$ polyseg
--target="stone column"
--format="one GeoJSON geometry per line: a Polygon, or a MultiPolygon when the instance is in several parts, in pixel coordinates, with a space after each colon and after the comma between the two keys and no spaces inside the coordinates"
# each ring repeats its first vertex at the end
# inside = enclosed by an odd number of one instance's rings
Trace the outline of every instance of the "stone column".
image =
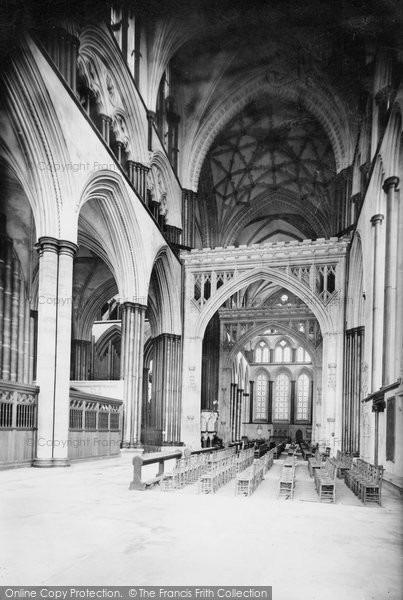
{"type": "Polygon", "coordinates": [[[72,341],[71,378],[73,380],[87,380],[91,379],[91,360],[92,342],[87,340],[76,339],[72,341]]]}
{"type": "Polygon", "coordinates": [[[72,315],[73,261],[77,248],[76,244],[66,241],[59,241],[58,271],[57,284],[57,295],[56,350],[55,410],[54,421],[54,430],[55,442],[53,466],[65,466],[68,458],[68,446],[64,447],[56,441],[68,439],[69,419],[70,358],[72,315]]]}
{"type": "Polygon", "coordinates": [[[395,352],[397,289],[397,256],[398,234],[398,209],[396,189],[399,183],[399,177],[390,177],[385,180],[383,187],[386,195],[386,221],[385,270],[384,307],[384,321],[382,385],[387,385],[394,382],[396,377],[394,352],[395,352]]]}
{"type": "Polygon", "coordinates": [[[373,275],[373,287],[372,310],[372,350],[371,381],[371,391],[373,392],[380,388],[382,381],[381,368],[382,370],[382,350],[383,328],[382,309],[383,287],[383,281],[382,274],[384,266],[382,259],[381,244],[381,234],[380,230],[384,216],[381,214],[376,214],[370,219],[374,229],[374,236],[373,275]]]}
{"type": "Polygon", "coordinates": [[[70,353],[71,335],[73,258],[77,248],[72,242],[59,240],[49,237],[41,237],[37,245],[39,256],[38,321],[37,364],[37,384],[40,388],[38,403],[38,419],[37,452],[34,467],[68,466],[69,394],[70,372],[70,353]]]}
{"type": "Polygon", "coordinates": [[[197,197],[197,193],[188,189],[182,189],[182,245],[192,248],[194,247],[195,239],[195,212],[197,197]]]}
{"type": "Polygon", "coordinates": [[[180,415],[181,411],[180,402],[180,364],[181,336],[164,333],[154,339],[153,383],[153,404],[156,408],[157,413],[156,426],[163,431],[163,441],[167,444],[178,444],[180,441],[180,415]]]}
{"type": "Polygon", "coordinates": [[[3,325],[2,336],[2,371],[1,378],[4,380],[10,380],[11,352],[11,324],[12,302],[12,278],[13,248],[12,241],[8,240],[6,245],[7,249],[5,253],[4,276],[3,308],[2,321],[3,325]]]}
{"type": "Polygon", "coordinates": [[[243,400],[244,411],[242,411],[243,418],[242,416],[241,420],[241,436],[242,438],[242,434],[246,435],[246,428],[242,426],[242,424],[248,422],[249,418],[250,410],[250,394],[248,393],[244,393],[243,396],[244,402],[243,400]]]}
{"type": "Polygon", "coordinates": [[[110,142],[110,133],[111,119],[109,116],[105,115],[101,114],[103,115],[100,115],[101,121],[101,134],[106,144],[109,146],[110,142]]]}
{"type": "Polygon", "coordinates": [[[182,398],[181,427],[181,441],[195,449],[200,448],[200,431],[201,405],[200,401],[201,397],[201,377],[202,355],[202,338],[196,337],[187,337],[183,341],[182,398]]]}
{"type": "Polygon", "coordinates": [[[153,144],[153,129],[155,121],[156,114],[152,111],[147,111],[148,129],[148,150],[152,152],[153,148],[152,146],[153,144]]]}
{"type": "Polygon", "coordinates": [[[255,382],[251,380],[249,383],[250,396],[249,399],[249,423],[253,423],[253,415],[254,405],[253,407],[254,401],[254,384],[255,382]]]}
{"type": "Polygon", "coordinates": [[[237,411],[237,406],[238,388],[238,384],[235,383],[231,388],[232,392],[231,404],[232,408],[232,414],[230,423],[231,429],[231,441],[234,441],[236,438],[236,433],[237,411]]]}
{"type": "Polygon", "coordinates": [[[218,408],[219,412],[218,431],[218,436],[222,439],[224,444],[229,441],[230,421],[231,390],[231,369],[223,366],[223,352],[221,349],[219,360],[220,363],[219,368],[219,375],[218,396],[219,404],[218,408]]]}
{"type": "Polygon", "coordinates": [[[374,465],[378,467],[378,456],[379,434],[379,413],[384,412],[385,408],[385,401],[372,406],[372,412],[375,413],[375,425],[374,448],[374,465]]]}
{"type": "Polygon", "coordinates": [[[237,408],[237,413],[236,426],[235,437],[236,441],[240,441],[241,429],[242,413],[242,409],[243,395],[244,391],[241,387],[238,391],[236,400],[237,408]]]}
{"type": "Polygon", "coordinates": [[[124,424],[122,434],[122,447],[127,448],[140,447],[141,432],[142,389],[143,367],[144,323],[145,312],[147,307],[138,303],[126,302],[122,305],[123,312],[122,317],[122,345],[121,350],[122,374],[124,381],[123,391],[124,413],[124,424]]]}

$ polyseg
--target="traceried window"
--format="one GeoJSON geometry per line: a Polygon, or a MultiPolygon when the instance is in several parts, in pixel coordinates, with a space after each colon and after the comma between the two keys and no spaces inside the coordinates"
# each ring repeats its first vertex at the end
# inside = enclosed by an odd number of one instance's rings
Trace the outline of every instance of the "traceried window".
{"type": "Polygon", "coordinates": [[[255,362],[260,363],[268,363],[269,361],[269,349],[266,343],[262,341],[260,341],[255,350],[255,362]]]}
{"type": "Polygon", "coordinates": [[[285,340],[281,340],[277,345],[275,349],[275,362],[282,363],[287,363],[291,362],[291,349],[287,342],[285,340]]]}
{"type": "Polygon", "coordinates": [[[289,420],[289,405],[290,385],[290,381],[288,375],[284,373],[280,373],[276,378],[275,383],[274,405],[273,416],[273,420],[289,420]]]}
{"type": "Polygon", "coordinates": [[[310,380],[307,374],[302,374],[298,377],[297,384],[297,397],[296,420],[309,420],[309,406],[310,384],[310,380]]]}
{"type": "Polygon", "coordinates": [[[310,354],[306,351],[305,351],[303,347],[299,347],[297,350],[297,362],[311,363],[311,358],[310,354]]]}
{"type": "Polygon", "coordinates": [[[256,380],[255,391],[254,414],[255,420],[267,420],[267,408],[268,386],[268,379],[266,374],[262,373],[258,375],[256,380]]]}

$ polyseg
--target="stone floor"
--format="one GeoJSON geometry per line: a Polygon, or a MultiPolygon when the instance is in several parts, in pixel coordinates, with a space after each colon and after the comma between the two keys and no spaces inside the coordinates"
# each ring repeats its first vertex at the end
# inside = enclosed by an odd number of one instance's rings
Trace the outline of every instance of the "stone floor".
{"type": "Polygon", "coordinates": [[[120,458],[77,464],[70,468],[53,470],[23,469],[0,472],[0,584],[20,586],[37,585],[248,585],[273,585],[273,600],[397,600],[402,598],[402,538],[401,501],[384,490],[382,507],[375,505],[363,506],[342,482],[338,480],[336,504],[320,504],[304,462],[299,462],[294,500],[277,500],[277,488],[282,460],[276,462],[252,497],[234,497],[234,482],[227,484],[214,495],[200,496],[194,484],[178,492],[164,493],[157,488],[144,492],[132,492],[127,489],[131,478],[130,456],[120,458]]]}

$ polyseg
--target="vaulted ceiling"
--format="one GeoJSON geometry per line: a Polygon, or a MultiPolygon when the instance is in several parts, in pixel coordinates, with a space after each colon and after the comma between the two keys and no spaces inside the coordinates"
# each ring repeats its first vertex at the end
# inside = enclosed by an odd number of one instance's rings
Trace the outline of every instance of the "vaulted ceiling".
{"type": "Polygon", "coordinates": [[[199,193],[200,227],[209,231],[210,243],[216,245],[245,244],[296,239],[326,237],[330,236],[335,213],[333,197],[334,191],[335,161],[330,143],[320,123],[301,106],[264,95],[247,105],[243,111],[232,120],[226,128],[216,139],[203,165],[199,193]]]}
{"type": "Polygon", "coordinates": [[[214,3],[203,0],[190,3],[177,0],[169,5],[169,14],[181,28],[183,40],[171,63],[177,82],[175,89],[181,120],[183,146],[181,156],[184,186],[198,190],[197,247],[226,246],[333,236],[340,232],[340,199],[337,195],[337,175],[350,167],[354,156],[360,123],[366,118],[371,87],[371,66],[376,46],[383,32],[390,31],[392,40],[396,33],[393,2],[377,1],[311,0],[304,4],[297,0],[282,0],[245,2],[224,0],[214,3]]]}

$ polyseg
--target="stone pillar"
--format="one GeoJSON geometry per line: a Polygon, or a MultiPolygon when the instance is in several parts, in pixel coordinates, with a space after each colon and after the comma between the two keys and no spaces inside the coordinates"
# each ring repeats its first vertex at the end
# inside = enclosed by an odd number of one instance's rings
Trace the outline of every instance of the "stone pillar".
{"type": "Polygon", "coordinates": [[[140,447],[141,433],[142,385],[143,373],[144,318],[147,307],[138,303],[126,302],[122,306],[122,343],[121,350],[122,372],[124,381],[123,390],[124,414],[124,423],[122,435],[122,447],[127,448],[140,447]]]}
{"type": "Polygon", "coordinates": [[[152,111],[147,111],[148,129],[148,150],[151,151],[153,150],[153,129],[155,121],[156,114],[152,111]]]}
{"type": "Polygon", "coordinates": [[[129,160],[128,163],[128,176],[136,191],[143,203],[146,203],[147,197],[146,199],[147,192],[146,179],[149,168],[141,163],[129,160]]]}
{"type": "Polygon", "coordinates": [[[249,384],[249,388],[250,392],[249,397],[249,423],[253,423],[253,415],[254,405],[253,407],[254,401],[254,386],[255,382],[250,380],[249,384]]]}
{"type": "Polygon", "coordinates": [[[237,410],[236,429],[235,436],[236,442],[240,440],[241,433],[242,411],[243,395],[244,391],[241,387],[238,391],[236,401],[237,406],[237,410]]]}
{"type": "Polygon", "coordinates": [[[178,444],[180,441],[180,415],[181,411],[180,400],[180,369],[181,347],[181,336],[164,333],[154,339],[153,384],[153,405],[156,410],[156,424],[157,428],[162,430],[163,434],[163,441],[167,444],[178,444]]]}
{"type": "Polygon", "coordinates": [[[374,465],[378,467],[378,457],[379,435],[379,413],[384,412],[385,406],[385,401],[372,406],[372,412],[375,413],[375,425],[374,448],[374,465]]]}
{"type": "Polygon", "coordinates": [[[384,216],[381,214],[376,214],[370,219],[374,229],[374,241],[373,246],[374,250],[373,261],[373,287],[372,310],[372,354],[371,377],[371,391],[373,392],[380,388],[382,381],[381,368],[382,370],[382,350],[383,328],[382,309],[383,287],[382,273],[384,266],[382,259],[381,244],[381,234],[380,230],[384,216]]]}
{"type": "Polygon", "coordinates": [[[200,422],[201,414],[201,377],[202,355],[202,338],[196,337],[187,337],[183,341],[182,398],[181,429],[181,441],[195,449],[200,448],[200,436],[201,426],[200,422]]]}
{"type": "MultiPolygon", "coordinates": [[[[55,401],[54,434],[56,440],[63,440],[67,434],[68,439],[69,419],[70,358],[72,314],[73,261],[77,246],[70,242],[59,240],[58,273],[57,285],[58,303],[57,307],[56,370],[55,401]]],[[[54,466],[64,466],[68,455],[68,449],[56,444],[54,450],[54,466]]]]}
{"type": "Polygon", "coordinates": [[[242,411],[241,426],[241,436],[246,433],[245,431],[245,427],[242,427],[242,424],[248,422],[249,418],[250,410],[250,394],[248,393],[244,393],[243,396],[244,402],[243,400],[244,411],[242,411]]]}
{"type": "Polygon", "coordinates": [[[49,237],[41,237],[37,245],[39,256],[38,321],[37,364],[37,384],[40,388],[38,403],[38,421],[37,450],[34,467],[68,466],[69,395],[70,373],[70,354],[72,311],[72,292],[73,260],[77,247],[72,242],[59,240],[49,237]]]}
{"type": "Polygon", "coordinates": [[[91,379],[91,362],[92,342],[87,340],[76,339],[72,341],[71,374],[71,380],[87,380],[91,379]]]}
{"type": "Polygon", "coordinates": [[[231,388],[231,369],[223,366],[223,351],[221,351],[219,358],[220,365],[219,368],[219,375],[218,396],[219,404],[218,408],[219,412],[218,431],[218,436],[222,439],[224,444],[229,441],[230,421],[231,388]]]}
{"type": "Polygon", "coordinates": [[[12,278],[13,248],[11,240],[7,240],[7,249],[5,253],[4,276],[3,309],[2,319],[3,325],[2,336],[2,372],[1,376],[3,380],[10,380],[11,352],[11,323],[12,301],[12,278]]]}
{"type": "Polygon", "coordinates": [[[109,116],[105,115],[100,115],[101,121],[101,134],[106,144],[109,146],[110,142],[110,133],[111,119],[109,116]]]}
{"type": "Polygon", "coordinates": [[[398,209],[396,189],[399,183],[399,177],[390,177],[384,181],[383,188],[386,194],[386,221],[385,270],[384,306],[383,349],[382,385],[387,385],[394,382],[396,377],[395,368],[395,359],[394,355],[395,349],[396,330],[397,282],[397,256],[398,234],[398,209]]]}
{"type": "Polygon", "coordinates": [[[182,245],[193,249],[195,241],[195,213],[197,197],[197,193],[188,189],[182,189],[182,245]]]}

